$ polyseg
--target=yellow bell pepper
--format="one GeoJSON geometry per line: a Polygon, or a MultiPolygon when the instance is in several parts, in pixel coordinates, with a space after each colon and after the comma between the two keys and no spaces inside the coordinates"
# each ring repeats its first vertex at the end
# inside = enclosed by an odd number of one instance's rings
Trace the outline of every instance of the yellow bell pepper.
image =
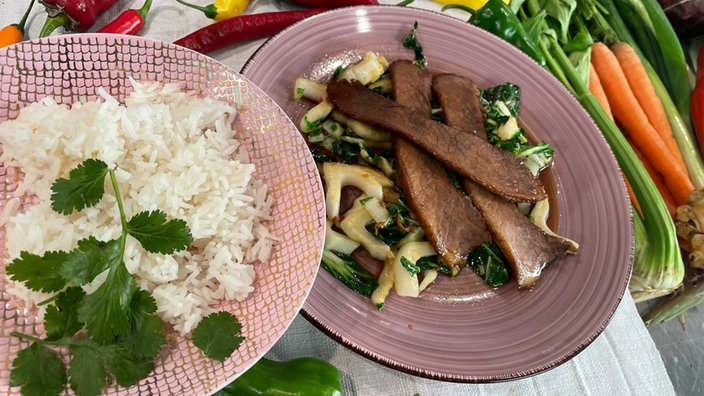
{"type": "Polygon", "coordinates": [[[219,21],[225,20],[239,15],[243,13],[250,1],[251,0],[217,0],[213,3],[207,6],[200,6],[192,4],[182,0],[176,0],[180,3],[186,6],[200,11],[204,13],[206,17],[219,21]]]}
{"type": "MultiPolygon", "coordinates": [[[[472,9],[477,10],[482,7],[486,4],[487,0],[433,0],[443,5],[454,4],[462,5],[472,9]]],[[[510,0],[502,0],[507,4],[509,4],[510,0]]]]}

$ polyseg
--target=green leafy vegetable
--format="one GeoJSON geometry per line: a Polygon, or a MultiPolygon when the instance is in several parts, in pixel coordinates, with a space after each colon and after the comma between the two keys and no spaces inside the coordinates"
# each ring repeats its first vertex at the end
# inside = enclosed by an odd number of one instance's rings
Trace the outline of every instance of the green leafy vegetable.
{"type": "Polygon", "coordinates": [[[413,26],[407,35],[402,42],[402,45],[407,48],[414,50],[415,58],[414,63],[421,67],[425,67],[427,62],[424,54],[424,50],[422,45],[419,40],[416,34],[419,27],[419,22],[415,21],[413,26]]]}
{"type": "Polygon", "coordinates": [[[73,358],[68,369],[69,381],[72,389],[79,395],[101,395],[105,383],[105,379],[107,375],[107,371],[101,349],[92,347],[87,345],[76,345],[71,348],[73,358]]]}
{"type": "Polygon", "coordinates": [[[69,255],[65,252],[48,252],[41,256],[22,251],[20,256],[8,265],[5,270],[12,280],[22,282],[31,290],[47,292],[53,292],[58,291],[65,287],[66,281],[60,276],[59,271],[63,262],[69,255]]]}
{"type": "Polygon", "coordinates": [[[53,351],[40,343],[34,342],[28,347],[20,351],[13,362],[13,366],[11,371],[10,386],[20,386],[24,396],[44,396],[48,394],[58,394],[64,390],[67,380],[65,365],[59,356],[53,351]]]}
{"type": "Polygon", "coordinates": [[[326,249],[323,253],[321,262],[321,266],[332,275],[350,289],[366,297],[370,297],[374,291],[378,286],[378,282],[375,276],[347,255],[331,251],[326,249]]]}
{"type": "Polygon", "coordinates": [[[79,307],[79,319],[85,323],[88,334],[98,343],[105,344],[114,342],[115,338],[125,334],[129,329],[130,324],[127,312],[131,299],[137,288],[134,278],[127,270],[121,261],[115,263],[109,271],[107,278],[94,292],[85,296],[79,307]]]}
{"type": "Polygon", "coordinates": [[[83,328],[84,324],[78,319],[78,306],[86,294],[80,287],[71,287],[58,294],[53,304],[47,307],[44,317],[44,324],[47,340],[57,340],[66,337],[72,337],[83,328]]]}
{"type": "Polygon", "coordinates": [[[52,187],[53,192],[51,197],[53,209],[60,214],[69,215],[75,210],[79,211],[85,208],[93,206],[101,200],[104,193],[104,178],[109,171],[107,165],[102,161],[95,159],[88,159],[71,171],[68,179],[61,178],[56,180],[52,187]]]}
{"type": "Polygon", "coordinates": [[[129,308],[130,328],[126,334],[120,338],[120,344],[134,356],[140,358],[148,358],[153,359],[157,356],[166,340],[163,331],[163,323],[156,314],[157,308],[156,302],[152,296],[144,290],[140,290],[134,294],[129,308]]]}
{"type": "Polygon", "coordinates": [[[106,243],[99,241],[93,237],[88,237],[90,238],[78,241],[78,247],[69,253],[65,259],[59,271],[60,276],[75,285],[84,285],[94,280],[96,276],[103,272],[120,259],[121,254],[119,240],[110,241],[106,243]]]}
{"type": "Polygon", "coordinates": [[[504,255],[496,244],[492,243],[485,243],[476,248],[470,253],[469,260],[469,264],[474,271],[489,285],[494,286],[499,286],[508,282],[511,276],[511,272],[506,262],[504,255]]]}
{"type": "Polygon", "coordinates": [[[223,311],[211,314],[202,319],[192,334],[193,343],[202,350],[209,357],[216,360],[223,361],[228,358],[244,339],[240,334],[241,330],[241,325],[235,316],[228,312],[223,311]]]}
{"type": "Polygon", "coordinates": [[[400,261],[402,265],[408,272],[411,276],[414,276],[418,274],[421,270],[420,266],[416,265],[416,264],[409,260],[404,256],[400,257],[400,261]]]}
{"type": "Polygon", "coordinates": [[[178,219],[167,220],[167,215],[163,212],[158,210],[150,212],[142,212],[133,217],[127,224],[127,232],[141,243],[145,250],[154,253],[171,254],[176,251],[182,250],[189,246],[193,241],[190,230],[185,221],[178,219]]]}

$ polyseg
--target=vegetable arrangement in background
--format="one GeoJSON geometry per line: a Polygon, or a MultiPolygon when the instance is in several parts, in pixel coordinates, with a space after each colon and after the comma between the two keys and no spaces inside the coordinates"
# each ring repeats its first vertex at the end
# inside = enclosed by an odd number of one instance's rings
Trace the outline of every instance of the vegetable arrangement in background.
{"type": "Polygon", "coordinates": [[[235,17],[206,26],[174,42],[176,44],[205,54],[228,46],[247,41],[270,36],[303,19],[321,12],[326,9],[320,8],[302,10],[249,14],[235,17]]]}
{"type": "Polygon", "coordinates": [[[41,30],[40,37],[44,37],[48,36],[57,29],[62,26],[66,31],[85,32],[95,24],[97,18],[104,12],[115,4],[118,0],[42,0],[40,1],[45,7],[48,15],[44,25],[41,30]]]}
{"type": "Polygon", "coordinates": [[[96,32],[100,33],[127,34],[132,35],[137,34],[143,27],[152,4],[152,0],[145,0],[145,1],[142,7],[138,9],[130,9],[123,12],[115,19],[96,32]]]}
{"type": "Polygon", "coordinates": [[[9,25],[0,30],[0,48],[4,47],[21,42],[24,38],[25,32],[25,26],[29,15],[34,5],[35,0],[31,0],[22,18],[18,23],[9,25]]]}
{"type": "Polygon", "coordinates": [[[214,396],[260,396],[264,395],[275,396],[343,396],[340,373],[338,369],[324,360],[308,357],[304,357],[281,362],[262,358],[237,379],[215,393],[214,396]]]}
{"type": "Polygon", "coordinates": [[[198,10],[204,13],[206,17],[218,21],[222,21],[240,15],[246,8],[249,3],[249,0],[217,0],[213,3],[207,6],[200,6],[181,0],[177,0],[179,3],[191,8],[198,10]]]}
{"type": "MultiPolygon", "coordinates": [[[[585,0],[581,1],[513,0],[508,6],[500,0],[488,0],[484,7],[470,11],[469,23],[478,24],[473,19],[489,9],[498,10],[504,19],[501,23],[490,24],[485,29],[514,43],[516,30],[507,32],[501,26],[520,24],[523,28],[523,41],[532,42],[546,59],[546,68],[570,90],[596,122],[615,153],[633,197],[636,240],[635,262],[629,289],[636,302],[667,295],[680,294],[685,274],[685,264],[680,252],[680,246],[674,219],[678,208],[691,207],[697,192],[704,184],[704,165],[696,136],[692,131],[690,112],[690,73],[682,47],[665,13],[655,0],[585,0]]],[[[459,5],[449,5],[444,8],[466,8],[459,5]]]]}

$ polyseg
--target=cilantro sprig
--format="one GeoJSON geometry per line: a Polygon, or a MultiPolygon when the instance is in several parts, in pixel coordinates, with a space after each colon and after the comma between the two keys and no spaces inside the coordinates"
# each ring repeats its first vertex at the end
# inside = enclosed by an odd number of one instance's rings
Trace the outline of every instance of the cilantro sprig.
{"type": "MultiPolygon", "coordinates": [[[[126,268],[124,258],[126,239],[130,236],[138,240],[145,250],[152,253],[170,254],[186,249],[193,241],[189,226],[181,219],[171,219],[161,210],[141,212],[127,220],[114,170],[98,159],[88,159],[71,170],[68,178],[57,179],[52,186],[51,206],[57,213],[68,215],[96,205],[103,198],[105,191],[105,178],[109,177],[116,197],[122,229],[120,238],[102,242],[92,236],[79,241],[72,251],[52,251],[39,255],[24,251],[4,269],[11,280],[22,282],[31,290],[55,294],[47,300],[44,319],[45,339],[17,332],[11,334],[31,343],[20,351],[14,361],[10,376],[10,386],[18,386],[25,395],[58,395],[69,385],[78,396],[99,395],[111,378],[120,386],[131,386],[147,376],[154,368],[154,360],[165,344],[164,324],[157,314],[157,303],[151,294],[139,288],[134,277],[126,268]],[[107,277],[93,292],[87,293],[80,287],[92,282],[103,272],[107,277]],[[57,351],[61,348],[68,348],[70,355],[68,367],[57,351]]],[[[226,312],[219,312],[204,318],[193,332],[193,341],[208,357],[222,361],[229,357],[245,338],[240,336],[241,326],[236,317],[226,312]]]]}

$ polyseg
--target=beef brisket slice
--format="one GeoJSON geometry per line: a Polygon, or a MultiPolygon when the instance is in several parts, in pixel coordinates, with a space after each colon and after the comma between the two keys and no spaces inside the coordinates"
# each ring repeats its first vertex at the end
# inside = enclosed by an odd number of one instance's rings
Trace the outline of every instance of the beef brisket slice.
{"type": "MultiPolygon", "coordinates": [[[[393,148],[396,160],[399,183],[409,205],[418,219],[429,241],[448,266],[465,265],[468,253],[481,244],[490,241],[491,237],[481,215],[468,198],[454,186],[443,166],[429,155],[404,138],[396,135],[393,140],[393,148]]],[[[431,90],[432,74],[409,61],[395,61],[389,67],[395,102],[417,110],[421,114],[431,115],[431,90]]]]}
{"type": "Polygon", "coordinates": [[[516,205],[490,192],[477,184],[465,179],[462,184],[471,194],[473,201],[484,217],[495,242],[501,250],[512,268],[519,288],[531,288],[538,279],[544,267],[555,258],[566,255],[571,249],[571,244],[563,239],[547,234],[519,211],[516,205]]]}
{"type": "Polygon", "coordinates": [[[486,140],[485,119],[484,110],[481,103],[479,88],[471,78],[464,76],[448,73],[444,73],[434,76],[432,84],[432,92],[442,109],[445,121],[448,125],[457,127],[470,132],[486,140]]]}
{"type": "Polygon", "coordinates": [[[358,82],[338,81],[329,84],[327,90],[328,97],[340,112],[360,121],[385,128],[404,137],[418,146],[449,168],[475,181],[491,191],[513,201],[523,201],[534,202],[547,197],[545,190],[537,178],[533,176],[521,160],[511,153],[493,146],[481,138],[471,134],[462,133],[460,129],[441,124],[419,113],[415,110],[399,104],[373,92],[358,82]]]}

